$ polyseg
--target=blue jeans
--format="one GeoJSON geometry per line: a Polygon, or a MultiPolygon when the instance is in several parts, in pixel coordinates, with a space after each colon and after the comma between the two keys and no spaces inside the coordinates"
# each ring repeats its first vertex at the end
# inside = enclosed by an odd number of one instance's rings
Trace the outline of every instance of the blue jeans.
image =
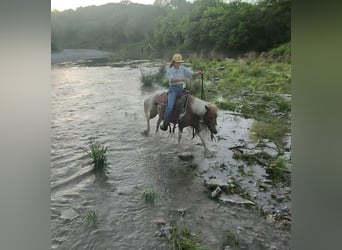
{"type": "Polygon", "coordinates": [[[184,89],[181,87],[175,87],[171,86],[169,89],[168,94],[168,101],[166,109],[164,115],[164,124],[168,124],[169,122],[169,117],[172,111],[175,104],[175,103],[178,93],[182,92],[184,89]]]}

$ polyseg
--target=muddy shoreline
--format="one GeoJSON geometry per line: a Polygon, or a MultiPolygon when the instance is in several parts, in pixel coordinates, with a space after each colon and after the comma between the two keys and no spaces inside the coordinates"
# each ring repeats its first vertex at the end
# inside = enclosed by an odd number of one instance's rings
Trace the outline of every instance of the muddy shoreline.
{"type": "MultiPolygon", "coordinates": [[[[271,143],[263,145],[265,147],[257,147],[256,143],[251,140],[249,136],[249,130],[255,120],[251,119],[245,120],[243,118],[226,111],[221,111],[218,118],[219,132],[216,143],[211,143],[212,151],[208,153],[203,152],[205,159],[198,160],[195,153],[187,152],[179,153],[180,158],[189,163],[189,166],[196,166],[195,171],[206,191],[205,192],[209,200],[213,201],[220,206],[233,207],[240,207],[244,209],[250,210],[251,213],[255,213],[269,223],[273,225],[290,238],[291,224],[291,198],[290,175],[286,181],[274,183],[268,176],[265,165],[260,162],[252,164],[247,163],[240,159],[236,159],[236,152],[253,155],[257,152],[267,152],[271,158],[276,158],[277,154],[273,151],[269,151],[273,148],[271,143]],[[230,122],[235,119],[234,128],[230,122]],[[242,127],[235,127],[238,123],[242,127]],[[231,136],[232,132],[238,135],[231,136]],[[241,123],[238,120],[245,121],[241,123]]],[[[239,231],[232,230],[229,234],[232,237],[241,240],[239,249],[267,249],[273,246],[258,242],[258,247],[253,242],[243,238],[239,231]]],[[[233,243],[227,240],[226,247],[235,247],[233,243]]],[[[290,249],[286,247],[283,248],[278,245],[275,249],[290,249]]]]}

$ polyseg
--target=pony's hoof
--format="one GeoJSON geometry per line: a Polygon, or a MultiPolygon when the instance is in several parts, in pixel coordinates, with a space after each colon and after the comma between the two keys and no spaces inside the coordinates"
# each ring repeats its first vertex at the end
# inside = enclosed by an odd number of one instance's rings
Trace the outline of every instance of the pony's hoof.
{"type": "Polygon", "coordinates": [[[206,158],[213,158],[215,156],[215,152],[210,150],[206,148],[205,150],[205,154],[206,158]]]}
{"type": "Polygon", "coordinates": [[[143,134],[141,135],[147,136],[149,133],[150,132],[146,130],[140,133],[143,134]]]}

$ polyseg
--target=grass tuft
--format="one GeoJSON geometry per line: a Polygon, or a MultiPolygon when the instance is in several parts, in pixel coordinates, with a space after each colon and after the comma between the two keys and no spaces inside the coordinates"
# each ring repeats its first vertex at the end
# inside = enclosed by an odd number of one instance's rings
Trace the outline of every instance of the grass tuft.
{"type": "Polygon", "coordinates": [[[143,86],[146,87],[150,87],[154,84],[152,83],[157,83],[163,85],[168,85],[168,83],[166,80],[165,76],[166,70],[165,66],[161,66],[158,71],[157,73],[153,73],[145,72],[144,70],[140,68],[141,74],[140,80],[141,80],[143,86]]]}
{"type": "Polygon", "coordinates": [[[107,154],[108,147],[102,146],[98,143],[94,143],[90,145],[90,150],[89,155],[92,159],[92,164],[94,165],[94,169],[97,170],[104,170],[106,166],[107,160],[107,154]]]}
{"type": "Polygon", "coordinates": [[[189,229],[187,227],[183,226],[175,226],[173,227],[172,228],[171,237],[169,241],[173,250],[197,250],[204,249],[201,245],[200,247],[200,242],[199,235],[193,235],[189,229]]]}
{"type": "Polygon", "coordinates": [[[145,203],[154,204],[155,204],[156,200],[158,196],[157,192],[154,190],[150,188],[146,189],[145,188],[142,192],[142,197],[145,202],[145,203]]]}
{"type": "Polygon", "coordinates": [[[286,177],[289,172],[286,163],[284,159],[280,157],[278,157],[266,167],[266,172],[272,181],[276,183],[277,182],[286,180],[286,177]]]}
{"type": "Polygon", "coordinates": [[[101,223],[101,215],[98,211],[92,210],[94,211],[89,211],[83,218],[83,223],[86,227],[91,228],[97,228],[101,223]]]}

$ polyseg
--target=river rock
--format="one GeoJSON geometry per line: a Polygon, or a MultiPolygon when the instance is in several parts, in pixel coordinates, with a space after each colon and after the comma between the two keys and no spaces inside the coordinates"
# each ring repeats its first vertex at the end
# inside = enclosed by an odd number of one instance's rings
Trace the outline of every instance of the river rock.
{"type": "Polygon", "coordinates": [[[70,208],[69,209],[63,210],[62,209],[60,218],[67,220],[72,220],[79,216],[79,215],[74,209],[70,208]]]}
{"type": "Polygon", "coordinates": [[[289,152],[290,150],[291,152],[291,134],[287,134],[283,141],[284,145],[283,146],[285,151],[289,152]]]}
{"type": "Polygon", "coordinates": [[[269,155],[273,158],[276,158],[278,156],[278,152],[275,148],[269,147],[265,147],[263,151],[269,155]]]}
{"type": "Polygon", "coordinates": [[[118,187],[117,189],[117,193],[120,195],[129,195],[133,193],[135,189],[135,187],[128,186],[126,187],[118,187]]]}
{"type": "Polygon", "coordinates": [[[226,188],[228,185],[227,181],[226,180],[216,179],[209,179],[204,181],[204,185],[210,189],[216,189],[218,187],[222,188],[226,188]]]}
{"type": "Polygon", "coordinates": [[[192,160],[194,158],[192,154],[189,152],[182,152],[184,153],[179,153],[178,156],[181,160],[188,161],[192,160]]]}
{"type": "Polygon", "coordinates": [[[168,224],[165,225],[161,227],[159,232],[158,235],[161,236],[165,236],[169,241],[171,238],[171,233],[173,228],[168,224]]]}
{"type": "Polygon", "coordinates": [[[177,210],[180,215],[183,216],[185,215],[185,212],[189,209],[187,208],[178,208],[177,210]]]}
{"type": "Polygon", "coordinates": [[[222,191],[222,190],[218,185],[216,188],[210,195],[211,198],[215,198],[219,197],[222,191]]]}
{"type": "Polygon", "coordinates": [[[243,198],[238,195],[234,194],[231,194],[229,195],[224,194],[217,198],[223,202],[226,202],[235,204],[244,205],[255,205],[255,203],[249,200],[243,198]]]}
{"type": "Polygon", "coordinates": [[[157,218],[153,220],[152,219],[152,223],[154,223],[158,225],[159,226],[166,225],[167,224],[165,220],[161,218],[157,218]]]}

